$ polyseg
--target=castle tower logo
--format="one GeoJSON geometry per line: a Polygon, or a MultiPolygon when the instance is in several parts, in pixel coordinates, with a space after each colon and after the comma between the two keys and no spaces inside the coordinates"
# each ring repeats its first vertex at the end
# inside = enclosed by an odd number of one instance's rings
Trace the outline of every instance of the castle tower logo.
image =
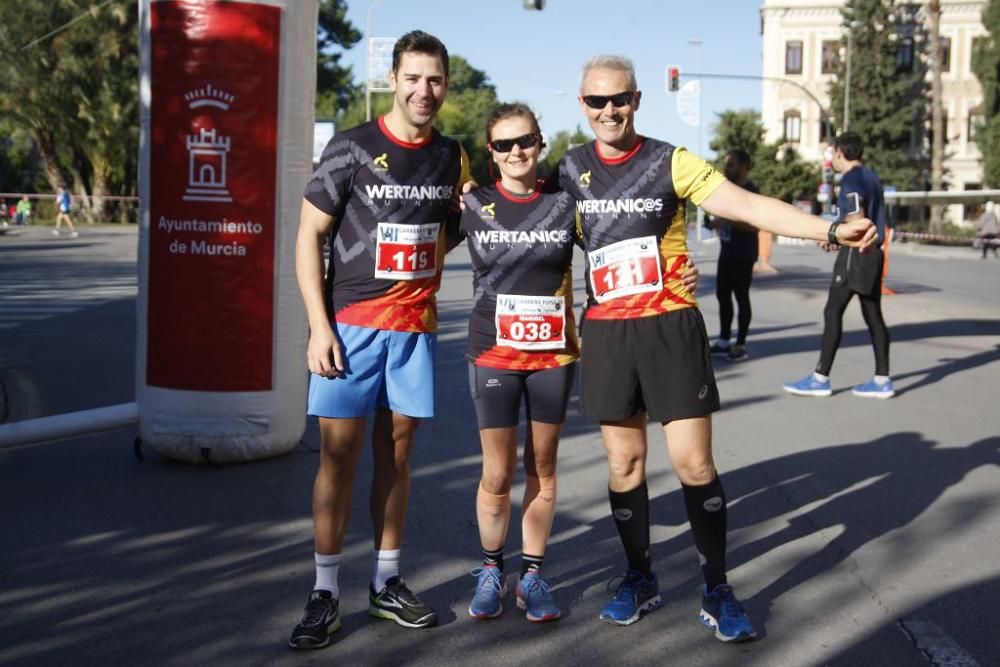
{"type": "MultiPolygon", "coordinates": [[[[188,182],[183,197],[184,201],[224,202],[233,202],[227,184],[227,160],[231,145],[231,137],[221,135],[216,128],[209,129],[202,127],[196,135],[187,135],[186,142],[189,158],[188,182]]],[[[215,87],[210,83],[183,95],[188,108],[192,110],[204,107],[209,107],[227,111],[236,99],[234,95],[215,87]]]]}

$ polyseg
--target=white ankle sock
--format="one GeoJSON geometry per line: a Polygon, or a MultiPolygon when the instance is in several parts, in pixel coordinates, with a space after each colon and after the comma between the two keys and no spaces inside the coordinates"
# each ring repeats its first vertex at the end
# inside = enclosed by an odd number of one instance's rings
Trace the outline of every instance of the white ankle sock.
{"type": "Polygon", "coordinates": [[[372,581],[372,585],[376,592],[381,591],[388,579],[399,574],[400,549],[393,550],[376,550],[374,555],[372,581]]]}
{"type": "Polygon", "coordinates": [[[814,379],[820,382],[825,382],[829,381],[829,376],[820,374],[818,372],[814,372],[813,375],[814,379]]]}
{"type": "Polygon", "coordinates": [[[886,375],[875,375],[874,378],[875,383],[881,385],[885,384],[890,381],[890,376],[886,375]]]}
{"type": "Polygon", "coordinates": [[[339,599],[339,591],[338,580],[339,566],[341,559],[341,554],[326,555],[317,553],[314,553],[316,572],[316,577],[314,589],[330,591],[334,599],[339,599]]]}

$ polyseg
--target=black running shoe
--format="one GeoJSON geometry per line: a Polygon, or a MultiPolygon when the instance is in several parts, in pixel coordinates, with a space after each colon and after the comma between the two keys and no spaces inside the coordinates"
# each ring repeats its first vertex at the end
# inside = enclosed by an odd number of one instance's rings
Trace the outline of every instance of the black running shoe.
{"type": "Polygon", "coordinates": [[[292,633],[288,643],[292,649],[318,649],[327,646],[330,642],[330,635],[341,627],[338,601],[333,598],[331,591],[321,590],[314,590],[310,595],[302,617],[292,633]]]}
{"type": "Polygon", "coordinates": [[[430,627],[437,624],[437,613],[422,602],[405,584],[399,576],[394,576],[387,580],[385,586],[377,594],[370,585],[369,606],[369,615],[391,620],[406,627],[417,628],[430,627]]]}

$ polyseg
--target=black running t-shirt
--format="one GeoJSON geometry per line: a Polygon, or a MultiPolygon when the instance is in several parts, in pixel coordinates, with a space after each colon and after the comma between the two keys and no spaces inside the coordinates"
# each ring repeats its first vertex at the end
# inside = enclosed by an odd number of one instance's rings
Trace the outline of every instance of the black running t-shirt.
{"type": "Polygon", "coordinates": [[[466,237],[474,271],[474,307],[470,317],[467,357],[478,366],[519,370],[537,370],[570,364],[578,357],[579,349],[572,309],[572,279],[571,266],[575,234],[574,200],[567,192],[543,193],[537,190],[526,198],[511,194],[499,183],[479,188],[464,196],[465,207],[459,230],[466,237]]]}
{"type": "Polygon", "coordinates": [[[588,296],[586,319],[629,319],[657,315],[668,311],[697,306],[694,296],[682,285],[681,276],[688,262],[686,239],[685,202],[689,199],[698,206],[726,179],[711,164],[681,148],[653,139],[640,137],[639,143],[627,154],[613,159],[602,156],[595,141],[569,151],[559,166],[559,185],[576,199],[581,236],[587,257],[586,272],[588,296]]]}
{"type": "Polygon", "coordinates": [[[337,322],[384,330],[412,332],[433,332],[437,325],[435,294],[440,285],[448,229],[454,235],[458,218],[456,188],[468,178],[468,162],[459,143],[436,132],[420,143],[408,143],[393,136],[381,118],[337,134],[326,146],[319,165],[306,188],[305,199],[335,219],[330,239],[331,251],[325,286],[328,311],[337,322]]]}

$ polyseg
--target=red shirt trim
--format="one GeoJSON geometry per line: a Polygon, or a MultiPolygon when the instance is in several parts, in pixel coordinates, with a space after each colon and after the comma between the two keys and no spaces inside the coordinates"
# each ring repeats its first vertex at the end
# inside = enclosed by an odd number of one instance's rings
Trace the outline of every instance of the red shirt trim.
{"type": "Polygon", "coordinates": [[[424,139],[414,143],[405,141],[393,135],[385,123],[384,116],[377,118],[377,122],[380,129],[387,138],[395,144],[403,148],[412,149],[420,148],[428,144],[433,139],[433,133],[424,139]]]}
{"type": "Polygon", "coordinates": [[[615,158],[609,158],[602,155],[600,150],[599,143],[595,141],[594,145],[597,156],[604,163],[610,165],[617,165],[625,162],[634,156],[641,148],[644,142],[644,138],[640,136],[636,145],[630,150],[622,156],[615,158]]]}
{"type": "Polygon", "coordinates": [[[525,196],[520,196],[510,192],[505,188],[500,180],[496,180],[496,185],[498,192],[505,198],[510,201],[520,204],[528,203],[538,198],[541,194],[539,187],[541,183],[540,180],[536,185],[536,189],[531,195],[525,196]]]}

